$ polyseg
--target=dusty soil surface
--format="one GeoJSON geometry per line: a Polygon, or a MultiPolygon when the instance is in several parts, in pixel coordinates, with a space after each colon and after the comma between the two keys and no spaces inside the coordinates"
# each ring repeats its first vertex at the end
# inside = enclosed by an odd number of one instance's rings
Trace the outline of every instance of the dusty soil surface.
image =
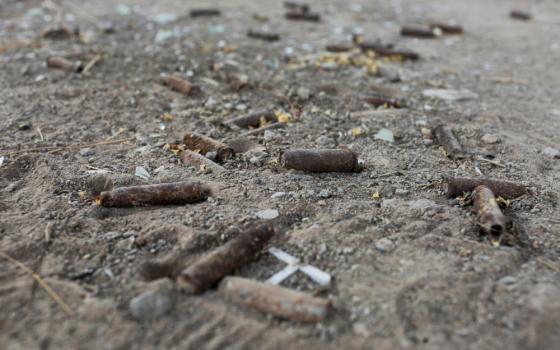
{"type": "MultiPolygon", "coordinates": [[[[0,6],[0,250],[14,259],[0,258],[0,349],[256,348],[363,349],[557,349],[560,342],[560,226],[559,203],[560,161],[553,151],[560,147],[560,4],[556,1],[311,1],[312,9],[323,16],[319,23],[286,21],[281,1],[123,1],[119,7],[112,1],[3,1],[0,6]],[[277,209],[281,216],[273,245],[333,275],[331,288],[321,289],[303,274],[295,274],[282,284],[332,300],[333,309],[326,320],[313,325],[284,320],[227,301],[214,289],[195,297],[182,293],[170,280],[146,281],[141,274],[144,262],[179,255],[176,264],[185,266],[256,221],[259,210],[277,209]],[[530,187],[532,193],[511,201],[505,212],[513,221],[514,244],[495,247],[480,233],[469,203],[444,197],[442,176],[479,176],[476,167],[486,177],[514,181],[530,187]],[[200,204],[123,209],[98,207],[93,197],[112,182],[117,186],[185,180],[190,178],[210,183],[218,190],[210,199],[200,204]],[[281,150],[293,148],[351,148],[366,162],[364,171],[352,174],[311,174],[283,169],[276,160],[281,150]],[[166,146],[190,130],[249,149],[224,164],[225,172],[207,172],[182,164],[166,146]],[[325,44],[349,41],[353,32],[420,53],[419,62],[385,62],[352,51],[353,60],[326,54],[325,44]],[[286,126],[252,138],[222,124],[227,119],[261,109],[279,110],[290,119],[286,126]],[[465,34],[424,40],[399,36],[401,24],[424,24],[432,20],[455,21],[463,26],[465,34]],[[451,126],[471,157],[456,161],[448,159],[438,144],[424,138],[421,130],[443,123],[451,126]],[[85,74],[46,68],[45,61],[51,55],[88,62],[99,53],[102,59],[85,74]],[[357,114],[375,109],[362,98],[379,93],[406,101],[405,110],[357,114]],[[186,97],[161,84],[161,74],[176,73],[199,86],[199,92],[186,97]],[[448,101],[423,96],[424,89],[469,89],[478,98],[448,101]],[[149,289],[164,301],[135,318],[131,300],[149,289]],[[36,271],[70,309],[65,311],[15,260],[36,271]],[[41,37],[42,32],[62,24],[81,33],[57,40],[41,37]],[[280,35],[280,41],[268,42],[246,37],[247,30],[264,27],[280,35]],[[220,8],[222,16],[191,18],[188,11],[199,6],[220,8]],[[232,73],[248,75],[249,84],[238,91],[227,80],[232,73]],[[532,21],[513,20],[507,15],[513,8],[532,11],[532,21]],[[393,131],[394,143],[373,137],[382,127],[393,131]],[[147,180],[135,176],[137,166],[151,174],[147,180]],[[482,155],[492,155],[493,160],[475,160],[482,155]]],[[[234,274],[264,281],[284,265],[265,251],[234,274]]]]}

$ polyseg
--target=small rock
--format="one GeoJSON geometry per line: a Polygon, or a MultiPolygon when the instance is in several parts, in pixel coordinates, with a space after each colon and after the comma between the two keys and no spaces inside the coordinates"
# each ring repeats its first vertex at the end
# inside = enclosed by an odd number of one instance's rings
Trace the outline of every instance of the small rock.
{"type": "Polygon", "coordinates": [[[432,98],[449,101],[459,101],[477,99],[480,97],[475,93],[471,92],[470,90],[464,89],[459,90],[451,89],[427,89],[422,92],[423,97],[432,98]]]}
{"type": "Polygon", "coordinates": [[[512,276],[508,275],[501,278],[498,282],[501,284],[507,285],[511,285],[515,283],[516,282],[516,278],[512,276]]]}
{"type": "Polygon", "coordinates": [[[273,131],[269,130],[265,130],[264,134],[263,136],[264,140],[268,142],[273,140],[276,135],[273,131]]]}
{"type": "Polygon", "coordinates": [[[409,203],[410,207],[414,209],[418,209],[423,210],[435,207],[437,204],[431,200],[427,199],[420,199],[418,200],[412,201],[409,203]]]}
{"type": "Polygon", "coordinates": [[[482,142],[483,142],[487,144],[495,144],[501,141],[498,135],[492,134],[486,134],[481,138],[482,142]]]}
{"type": "Polygon", "coordinates": [[[385,78],[391,82],[400,82],[402,79],[401,75],[398,69],[397,68],[390,65],[385,64],[381,64],[378,71],[380,76],[384,77],[385,78]]]}
{"type": "Polygon", "coordinates": [[[388,252],[392,251],[395,247],[395,244],[390,240],[386,238],[382,238],[375,242],[375,248],[380,251],[385,253],[388,252]]]}
{"type": "Polygon", "coordinates": [[[205,157],[213,161],[215,161],[217,157],[217,152],[215,151],[210,151],[205,154],[205,157]]]}
{"type": "Polygon", "coordinates": [[[21,132],[22,131],[30,130],[32,126],[33,125],[29,122],[25,122],[20,124],[19,123],[18,128],[21,132]]]}
{"type": "Polygon", "coordinates": [[[271,198],[276,199],[276,198],[280,198],[286,195],[286,193],[284,192],[278,192],[274,193],[271,197],[271,198]]]}
{"type": "Polygon", "coordinates": [[[334,144],[332,139],[327,136],[323,135],[322,135],[315,140],[315,143],[319,146],[327,147],[332,145],[334,144]]]}
{"type": "Polygon", "coordinates": [[[89,157],[95,155],[96,151],[94,149],[90,148],[82,148],[79,152],[80,156],[85,157],[89,157]]]}
{"type": "Polygon", "coordinates": [[[560,150],[551,147],[547,147],[542,150],[542,154],[548,157],[555,158],[560,158],[560,150]]]}
{"type": "Polygon", "coordinates": [[[129,310],[134,317],[139,320],[150,320],[158,318],[167,313],[172,307],[174,303],[173,296],[173,285],[171,281],[167,279],[155,282],[152,290],[149,290],[137,296],[130,301],[129,306],[129,310]]]}
{"type": "Polygon", "coordinates": [[[268,220],[276,218],[280,215],[279,214],[278,210],[274,209],[265,209],[267,210],[263,210],[256,213],[256,215],[259,219],[268,220]]]}
{"type": "Polygon", "coordinates": [[[299,87],[296,92],[296,93],[301,99],[305,100],[309,99],[310,95],[311,94],[309,89],[304,87],[299,87]]]}
{"type": "Polygon", "coordinates": [[[326,189],[324,189],[320,191],[319,196],[320,197],[326,199],[331,197],[332,195],[330,191],[326,189]]]}
{"type": "Polygon", "coordinates": [[[388,129],[384,128],[382,128],[378,133],[374,135],[374,138],[382,140],[393,143],[394,141],[394,136],[392,131],[388,129]]]}

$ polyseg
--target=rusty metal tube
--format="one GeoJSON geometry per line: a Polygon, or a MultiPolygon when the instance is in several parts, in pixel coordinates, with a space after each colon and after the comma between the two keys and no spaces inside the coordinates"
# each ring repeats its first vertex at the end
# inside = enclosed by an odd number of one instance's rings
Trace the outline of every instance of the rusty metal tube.
{"type": "Polygon", "coordinates": [[[439,125],[434,131],[436,137],[439,143],[445,150],[448,156],[452,159],[456,160],[465,158],[465,154],[461,145],[450,127],[443,125],[439,125]]]}
{"type": "Polygon", "coordinates": [[[192,83],[175,75],[168,75],[163,77],[163,83],[171,89],[182,94],[186,95],[190,95],[196,87],[192,83]]]}
{"type": "Polygon", "coordinates": [[[296,321],[307,322],[318,322],[325,319],[331,306],[331,302],[327,299],[314,297],[306,293],[285,288],[274,285],[238,277],[227,277],[220,285],[220,290],[227,298],[235,302],[266,313],[270,313],[279,317],[296,321]]]}
{"type": "Polygon", "coordinates": [[[502,236],[506,231],[509,220],[502,212],[491,189],[483,185],[480,185],[475,188],[472,193],[474,211],[476,212],[478,224],[482,232],[489,235],[493,243],[494,242],[499,242],[502,236]]]}
{"type": "Polygon", "coordinates": [[[243,232],[220,247],[210,253],[184,270],[177,278],[178,283],[184,291],[191,293],[201,293],[210,288],[225,276],[252,260],[254,256],[260,252],[274,234],[274,227],[270,224],[260,224],[243,232]]]}
{"type": "Polygon", "coordinates": [[[447,197],[451,198],[459,196],[465,193],[470,193],[478,186],[483,185],[487,187],[497,196],[506,199],[510,199],[518,197],[527,193],[527,187],[511,182],[499,180],[481,179],[454,177],[447,177],[443,180],[447,197]]]}
{"type": "Polygon", "coordinates": [[[280,164],[286,168],[311,172],[360,172],[363,168],[363,161],[359,159],[357,155],[351,151],[339,149],[294,149],[284,151],[280,156],[280,164]]]}
{"type": "Polygon", "coordinates": [[[174,183],[169,183],[124,187],[100,193],[96,200],[99,205],[106,207],[128,207],[152,205],[183,205],[189,203],[194,203],[204,201],[210,193],[210,187],[199,182],[178,182],[174,183]]]}
{"type": "Polygon", "coordinates": [[[225,144],[221,142],[200,134],[194,133],[186,133],[183,139],[183,142],[188,149],[194,151],[199,151],[202,155],[206,155],[209,152],[217,152],[216,161],[221,162],[226,161],[234,156],[234,152],[232,148],[225,144]]]}

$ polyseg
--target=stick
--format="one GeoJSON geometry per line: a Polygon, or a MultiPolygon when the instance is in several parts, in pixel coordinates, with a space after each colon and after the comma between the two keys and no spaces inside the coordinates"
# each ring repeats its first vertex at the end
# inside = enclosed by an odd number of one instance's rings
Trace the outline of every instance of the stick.
{"type": "MultiPolygon", "coordinates": [[[[11,156],[16,155],[21,153],[25,153],[29,152],[30,153],[47,151],[51,153],[62,151],[67,149],[78,148],[93,147],[103,145],[108,145],[122,143],[129,141],[135,140],[135,137],[129,137],[131,138],[119,139],[121,140],[104,141],[88,144],[74,144],[63,146],[48,146],[28,149],[15,151],[7,154],[7,156],[11,156]]],[[[11,150],[0,150],[0,153],[9,151],[11,150]]]]}
{"type": "Polygon", "coordinates": [[[74,312],[63,300],[39,275],[19,261],[13,258],[5,253],[0,251],[0,255],[15,265],[19,267],[32,276],[37,282],[47,293],[70,317],[74,317],[74,312]]]}

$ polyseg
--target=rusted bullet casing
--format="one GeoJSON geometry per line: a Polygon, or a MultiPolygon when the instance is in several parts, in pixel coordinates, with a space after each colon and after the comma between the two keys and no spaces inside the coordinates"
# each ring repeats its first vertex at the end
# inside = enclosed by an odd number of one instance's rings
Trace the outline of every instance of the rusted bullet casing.
{"type": "Polygon", "coordinates": [[[197,17],[206,17],[219,16],[221,15],[221,11],[217,9],[214,9],[209,8],[205,9],[194,9],[190,11],[190,16],[194,18],[197,17]]]}
{"type": "Polygon", "coordinates": [[[439,28],[443,34],[463,34],[463,30],[462,26],[439,22],[433,22],[429,25],[432,30],[436,28],[439,28]]]}
{"type": "Polygon", "coordinates": [[[456,160],[465,158],[465,154],[461,145],[450,127],[444,125],[440,125],[433,131],[439,143],[445,150],[448,156],[452,159],[456,160]]]}
{"type": "Polygon", "coordinates": [[[510,12],[510,16],[511,18],[521,20],[528,21],[532,19],[532,15],[529,13],[517,10],[513,10],[510,12]]]}
{"type": "Polygon", "coordinates": [[[388,107],[397,108],[402,108],[404,104],[400,101],[396,99],[382,97],[373,96],[364,98],[365,102],[376,107],[384,106],[388,107]]]}
{"type": "Polygon", "coordinates": [[[280,164],[286,168],[310,172],[360,172],[363,168],[363,161],[359,159],[357,155],[351,151],[339,149],[295,149],[283,151],[280,156],[280,164]]]}
{"type": "Polygon", "coordinates": [[[226,161],[234,156],[234,152],[232,148],[227,145],[223,143],[203,135],[195,133],[186,133],[183,139],[183,142],[188,149],[194,151],[199,151],[200,154],[205,155],[209,152],[217,152],[216,161],[221,162],[226,161]]]}
{"type": "Polygon", "coordinates": [[[274,41],[278,41],[280,38],[279,34],[275,33],[264,32],[262,31],[249,30],[247,35],[250,38],[260,39],[266,41],[272,42],[274,41]]]}
{"type": "Polygon", "coordinates": [[[60,57],[48,57],[46,63],[47,61],[47,67],[57,69],[74,72],[78,73],[82,71],[83,67],[82,63],[80,62],[73,62],[64,58],[60,57]]]}
{"type": "Polygon", "coordinates": [[[182,94],[186,95],[190,95],[193,91],[195,89],[195,85],[191,84],[190,82],[175,75],[169,75],[163,77],[163,83],[173,90],[182,94]]]}
{"type": "Polygon", "coordinates": [[[382,57],[386,57],[397,58],[403,60],[417,60],[421,57],[417,53],[410,51],[399,50],[395,50],[391,48],[381,44],[368,42],[360,43],[360,47],[362,51],[373,51],[377,56],[382,57]]]}
{"type": "Polygon", "coordinates": [[[488,234],[494,242],[499,242],[500,238],[506,231],[509,220],[502,212],[491,189],[483,185],[480,185],[475,188],[472,193],[474,210],[477,216],[478,224],[482,232],[488,234]]]}
{"type": "Polygon", "coordinates": [[[284,7],[293,11],[298,12],[306,13],[309,12],[310,8],[307,4],[295,1],[284,1],[284,7]]]}
{"type": "Polygon", "coordinates": [[[510,199],[518,197],[527,193],[526,187],[512,182],[498,180],[480,179],[453,177],[444,178],[445,191],[448,198],[453,198],[461,195],[465,193],[470,193],[478,186],[483,185],[489,188],[493,192],[495,196],[501,197],[505,199],[510,199]]]}
{"type": "Polygon", "coordinates": [[[260,224],[243,232],[220,247],[216,249],[187,268],[180,274],[177,280],[178,283],[184,291],[192,293],[201,293],[215,285],[221,279],[235,270],[251,261],[255,255],[261,251],[274,234],[274,227],[270,224],[260,224]]]}
{"type": "Polygon", "coordinates": [[[97,199],[98,204],[105,207],[127,207],[151,205],[180,205],[198,202],[205,200],[210,193],[209,187],[199,182],[178,182],[174,183],[169,183],[124,187],[109,191],[101,192],[97,199]]]}
{"type": "Polygon", "coordinates": [[[434,29],[430,28],[416,27],[407,26],[403,26],[401,29],[401,35],[404,36],[408,36],[420,38],[434,38],[438,36],[438,31],[434,29]]]}
{"type": "Polygon", "coordinates": [[[332,303],[327,299],[314,297],[306,293],[256,281],[244,278],[236,277],[227,277],[220,285],[220,291],[229,299],[235,302],[263,312],[272,314],[281,318],[310,323],[325,320],[332,303]]]}
{"type": "Polygon", "coordinates": [[[305,21],[318,22],[320,21],[320,15],[316,13],[306,12],[297,12],[293,11],[295,12],[289,12],[285,14],[285,18],[289,20],[305,21]]]}
{"type": "Polygon", "coordinates": [[[188,165],[194,166],[196,168],[200,169],[204,167],[212,171],[217,172],[222,172],[226,169],[216,163],[202,155],[196,152],[195,152],[188,149],[180,152],[179,157],[182,163],[188,165]]]}
{"type": "Polygon", "coordinates": [[[277,122],[277,118],[275,113],[271,110],[262,110],[253,113],[235,118],[230,119],[225,121],[224,124],[229,125],[235,125],[242,128],[257,128],[263,126],[264,124],[277,122]]]}
{"type": "Polygon", "coordinates": [[[326,51],[336,53],[348,52],[354,48],[354,46],[349,44],[348,45],[342,44],[330,44],[325,46],[326,51]]]}

